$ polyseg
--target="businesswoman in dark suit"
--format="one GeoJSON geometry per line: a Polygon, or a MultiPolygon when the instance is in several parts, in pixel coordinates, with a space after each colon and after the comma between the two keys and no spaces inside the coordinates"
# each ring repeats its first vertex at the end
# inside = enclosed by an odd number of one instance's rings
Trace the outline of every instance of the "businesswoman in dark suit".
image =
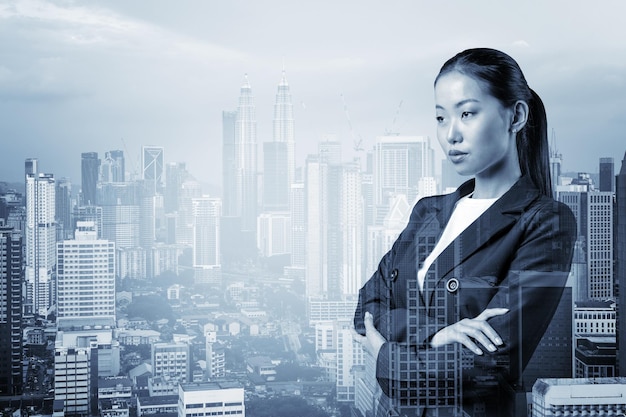
{"type": "Polygon", "coordinates": [[[518,64],[509,56],[497,50],[481,48],[463,51],[446,62],[435,80],[435,103],[438,140],[449,160],[460,174],[473,177],[451,194],[422,198],[414,207],[408,224],[360,292],[354,319],[354,337],[376,360],[376,378],[384,394],[377,408],[377,414],[423,416],[515,416],[513,397],[520,386],[523,371],[554,315],[570,270],[573,246],[576,236],[575,218],[567,207],[553,199],[549,167],[546,113],[541,99],[528,85],[518,64]]]}

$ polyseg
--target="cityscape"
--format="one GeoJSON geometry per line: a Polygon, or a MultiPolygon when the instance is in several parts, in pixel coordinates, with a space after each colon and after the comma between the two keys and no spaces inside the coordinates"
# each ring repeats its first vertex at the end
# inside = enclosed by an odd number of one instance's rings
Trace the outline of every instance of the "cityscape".
{"type": "MultiPolygon", "coordinates": [[[[377,137],[374,147],[346,162],[340,142],[330,134],[318,143],[318,152],[296,161],[293,106],[285,69],[275,91],[272,141],[257,142],[256,107],[249,79],[243,79],[236,108],[222,111],[222,195],[208,195],[183,162],[168,161],[166,147],[142,145],[140,169],[128,165],[125,149],[81,152],[81,183],[75,184],[60,174],[45,172],[45,159],[29,158],[24,161],[24,183],[1,182],[0,206],[3,301],[3,350],[8,354],[0,378],[6,409],[44,415],[119,415],[185,414],[178,404],[212,396],[216,401],[206,403],[207,412],[258,415],[287,407],[302,407],[314,415],[370,416],[375,410],[374,360],[352,339],[351,328],[359,290],[406,224],[414,203],[422,197],[453,191],[463,180],[446,161],[437,158],[429,136],[410,136],[391,131],[377,137]]],[[[600,157],[597,172],[562,173],[563,160],[553,137],[550,163],[556,198],[570,206],[576,217],[579,234],[568,284],[557,313],[524,375],[528,403],[550,409],[534,390],[540,380],[543,394],[603,383],[604,404],[586,394],[564,403],[558,394],[551,406],[623,412],[626,370],[619,311],[626,259],[626,158],[600,157]]]]}
{"type": "MultiPolygon", "coordinates": [[[[3,416],[200,417],[231,415],[254,417],[376,417],[381,391],[376,379],[376,360],[353,340],[353,321],[359,291],[407,223],[413,207],[420,198],[452,192],[465,181],[444,158],[436,139],[431,84],[442,63],[456,52],[473,46],[492,46],[511,53],[546,104],[549,122],[550,166],[555,199],[565,203],[575,215],[578,233],[570,274],[557,311],[516,389],[516,416],[626,415],[626,148],[623,143],[626,53],[623,38],[615,35],[626,6],[612,0],[601,10],[574,0],[569,8],[539,2],[512,13],[508,5],[490,4],[480,10],[459,1],[450,13],[403,0],[393,5],[364,1],[293,3],[275,0],[260,4],[238,0],[221,4],[191,0],[187,5],[121,1],[9,0],[0,6],[0,274],[0,398],[3,416]]],[[[471,375],[472,354],[459,358],[460,374],[471,375]]],[[[462,416],[487,417],[478,407],[462,416]]]]}

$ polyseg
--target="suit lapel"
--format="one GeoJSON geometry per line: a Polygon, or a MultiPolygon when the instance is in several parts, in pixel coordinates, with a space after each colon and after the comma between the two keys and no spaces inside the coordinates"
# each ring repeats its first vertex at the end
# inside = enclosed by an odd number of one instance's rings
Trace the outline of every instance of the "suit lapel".
{"type": "MultiPolygon", "coordinates": [[[[440,254],[436,261],[437,265],[436,282],[429,282],[425,287],[428,293],[427,299],[431,304],[433,294],[438,282],[456,268],[460,267],[463,262],[495,237],[508,231],[519,218],[523,212],[540,194],[527,177],[522,177],[516,184],[465,230],[440,254]]],[[[452,203],[446,202],[440,214],[445,217],[440,219],[439,223],[441,227],[440,236],[445,227],[459,198],[469,193],[461,189],[466,183],[458,189],[462,191],[452,203]]]]}

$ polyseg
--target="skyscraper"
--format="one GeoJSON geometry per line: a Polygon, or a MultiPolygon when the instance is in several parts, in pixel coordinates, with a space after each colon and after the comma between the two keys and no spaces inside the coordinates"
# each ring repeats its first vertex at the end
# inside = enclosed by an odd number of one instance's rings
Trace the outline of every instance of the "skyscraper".
{"type": "Polygon", "coordinates": [[[57,224],[57,230],[58,232],[57,237],[59,241],[69,237],[72,234],[73,230],[71,218],[72,207],[71,194],[71,181],[66,178],[61,178],[56,183],[55,208],[55,216],[57,224]]]}
{"type": "MultiPolygon", "coordinates": [[[[295,180],[295,138],[293,108],[291,100],[290,89],[286,79],[285,71],[283,69],[281,81],[278,86],[274,107],[273,132],[273,143],[285,143],[285,155],[274,161],[277,171],[285,171],[286,174],[284,180],[275,185],[268,184],[266,176],[266,187],[271,185],[277,189],[277,195],[285,195],[280,200],[282,203],[283,207],[288,207],[289,202],[288,195],[291,185],[295,180]]],[[[267,173],[267,166],[265,168],[267,173]]]]}
{"type": "Polygon", "coordinates": [[[582,191],[559,191],[559,200],[568,205],[576,217],[579,238],[578,245],[584,249],[587,268],[586,272],[587,278],[587,293],[590,299],[601,300],[614,297],[613,268],[613,192],[592,191],[587,185],[573,187],[584,187],[582,191]]]}
{"type": "Polygon", "coordinates": [[[161,190],[163,186],[164,176],[164,148],[157,146],[142,146],[142,178],[146,184],[146,191],[151,194],[155,194],[161,190]]]}
{"type": "Polygon", "coordinates": [[[616,256],[616,272],[617,294],[617,332],[618,354],[617,364],[619,376],[626,376],[626,153],[625,153],[619,173],[616,177],[616,216],[615,214],[616,246],[615,250],[616,256]]]}
{"type": "Polygon", "coordinates": [[[97,152],[87,152],[81,154],[81,202],[83,206],[95,205],[97,204],[96,199],[96,188],[99,177],[100,163],[97,152]]]}
{"type": "Polygon", "coordinates": [[[244,83],[241,87],[235,126],[235,148],[237,172],[236,183],[238,205],[241,218],[241,231],[252,233],[253,238],[256,230],[258,185],[257,180],[258,173],[257,166],[257,155],[256,120],[255,107],[251,88],[246,74],[244,83]]]}
{"type": "Polygon", "coordinates": [[[599,165],[599,191],[614,192],[614,162],[613,158],[608,157],[600,158],[599,165]]]}
{"type": "Polygon", "coordinates": [[[28,302],[32,304],[33,312],[45,316],[53,302],[54,296],[54,277],[56,254],[55,194],[55,180],[53,174],[29,173],[26,176],[26,270],[27,296],[28,302]]]}
{"type": "Polygon", "coordinates": [[[405,194],[408,202],[413,202],[419,194],[419,180],[426,177],[434,177],[434,152],[430,145],[430,138],[423,136],[382,136],[377,138],[374,153],[374,197],[376,206],[387,206],[389,197],[398,193],[405,194]]]}
{"type": "Polygon", "coordinates": [[[222,134],[223,138],[222,147],[222,169],[223,217],[234,217],[239,216],[237,205],[237,162],[235,140],[235,128],[237,117],[237,111],[224,111],[222,114],[222,134]]]}
{"type": "Polygon", "coordinates": [[[194,217],[193,238],[193,263],[195,275],[195,282],[199,284],[215,284],[220,282],[220,272],[221,268],[220,251],[220,234],[221,200],[216,198],[206,197],[201,197],[192,199],[193,213],[194,217]]]}
{"type": "Polygon", "coordinates": [[[83,323],[94,323],[112,326],[116,324],[115,307],[115,244],[106,240],[98,239],[95,222],[78,222],[74,239],[57,243],[57,324],[59,328],[68,325],[77,320],[83,323]]]}
{"type": "Polygon", "coordinates": [[[125,161],[123,151],[119,150],[105,151],[105,157],[101,165],[101,181],[107,183],[113,182],[116,183],[121,183],[125,182],[125,161]]]}
{"type": "Polygon", "coordinates": [[[14,232],[13,228],[5,226],[0,219],[0,351],[3,355],[3,359],[0,363],[0,395],[18,395],[22,393],[22,345],[21,341],[22,297],[21,287],[22,283],[22,240],[19,233],[14,232]]]}

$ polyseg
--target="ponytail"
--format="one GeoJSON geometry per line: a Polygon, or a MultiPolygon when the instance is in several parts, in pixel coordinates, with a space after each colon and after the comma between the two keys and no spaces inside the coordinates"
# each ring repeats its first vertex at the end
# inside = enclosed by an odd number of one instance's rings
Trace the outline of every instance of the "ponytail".
{"type": "Polygon", "coordinates": [[[529,176],[533,184],[539,189],[542,194],[552,197],[552,186],[550,169],[548,140],[547,129],[547,118],[545,108],[541,99],[530,87],[531,98],[528,102],[529,108],[529,114],[527,122],[525,126],[517,135],[517,148],[522,176],[523,174],[529,176]]]}

